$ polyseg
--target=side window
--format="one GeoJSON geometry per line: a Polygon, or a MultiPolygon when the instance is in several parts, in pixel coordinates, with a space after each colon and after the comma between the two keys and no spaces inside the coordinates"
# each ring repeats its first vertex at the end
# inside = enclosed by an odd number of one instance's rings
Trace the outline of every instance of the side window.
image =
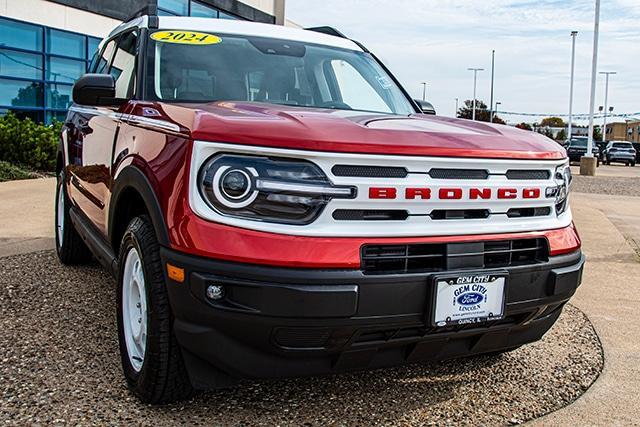
{"type": "Polygon", "coordinates": [[[101,53],[97,54],[92,62],[90,70],[93,73],[106,73],[108,68],[109,63],[112,57],[115,46],[115,41],[111,40],[106,44],[101,53]]]}
{"type": "MultiPolygon", "coordinates": [[[[339,90],[343,102],[353,109],[369,110],[373,109],[383,112],[391,112],[390,108],[381,96],[349,62],[342,60],[335,59],[330,61],[330,68],[333,72],[337,85],[337,90],[339,90]]],[[[383,82],[378,82],[382,85],[383,82]]]]}
{"type": "Polygon", "coordinates": [[[130,98],[134,90],[135,82],[136,59],[138,42],[138,35],[136,31],[123,34],[118,41],[117,48],[109,69],[109,73],[114,77],[116,85],[116,97],[126,99],[130,98]]]}

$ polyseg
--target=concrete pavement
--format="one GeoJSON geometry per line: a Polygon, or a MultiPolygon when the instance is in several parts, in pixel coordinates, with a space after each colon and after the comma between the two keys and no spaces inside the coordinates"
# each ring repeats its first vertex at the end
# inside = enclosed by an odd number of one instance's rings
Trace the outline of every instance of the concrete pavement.
{"type": "Polygon", "coordinates": [[[637,410],[640,406],[640,325],[638,318],[640,303],[640,259],[628,243],[628,239],[640,240],[639,227],[640,217],[631,215],[633,205],[637,213],[640,208],[640,198],[619,198],[608,196],[576,193],[572,195],[572,205],[576,223],[583,240],[583,249],[588,257],[582,284],[571,303],[581,309],[591,320],[603,344],[605,360],[604,370],[599,378],[589,390],[573,404],[531,423],[536,426],[593,425],[603,426],[620,425],[640,425],[637,410]],[[621,213],[631,219],[632,224],[620,224],[624,227],[619,231],[612,221],[621,222],[621,213]],[[626,237],[620,231],[628,233],[626,237]]]}
{"type": "MultiPolygon", "coordinates": [[[[596,177],[600,176],[617,177],[629,177],[638,178],[640,175],[640,164],[633,167],[629,167],[622,164],[615,163],[611,165],[603,165],[601,162],[601,166],[596,169],[596,177]]],[[[580,167],[575,165],[571,166],[572,173],[575,175],[579,175],[580,167]]]]}
{"type": "Polygon", "coordinates": [[[54,227],[53,218],[56,180],[52,178],[5,182],[0,183],[0,257],[21,253],[54,248],[54,227]]]}

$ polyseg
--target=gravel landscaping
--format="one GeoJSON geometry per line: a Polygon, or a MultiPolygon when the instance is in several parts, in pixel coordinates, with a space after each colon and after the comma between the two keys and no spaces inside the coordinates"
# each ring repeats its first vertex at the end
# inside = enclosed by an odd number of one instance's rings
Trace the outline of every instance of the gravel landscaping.
{"type": "Polygon", "coordinates": [[[574,174],[571,191],[575,192],[597,194],[617,195],[628,196],[640,196],[640,178],[626,177],[596,176],[594,177],[574,174]]]}
{"type": "Polygon", "coordinates": [[[63,424],[204,425],[496,425],[517,424],[557,409],[576,399],[594,382],[603,367],[602,349],[596,334],[586,317],[574,307],[568,306],[559,321],[542,341],[502,356],[472,358],[432,364],[419,364],[394,369],[335,376],[266,382],[246,382],[236,389],[201,394],[190,402],[164,407],[153,407],[140,404],[127,390],[121,373],[116,337],[114,283],[97,265],[79,268],[61,267],[52,251],[0,258],[0,424],[63,424]]]}

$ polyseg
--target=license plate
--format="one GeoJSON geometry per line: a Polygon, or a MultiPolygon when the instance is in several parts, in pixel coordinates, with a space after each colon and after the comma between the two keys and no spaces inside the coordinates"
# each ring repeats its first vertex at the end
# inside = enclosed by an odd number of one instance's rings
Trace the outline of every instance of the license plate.
{"type": "Polygon", "coordinates": [[[434,305],[432,321],[433,325],[441,327],[445,326],[480,323],[500,319],[504,317],[506,273],[470,273],[464,274],[435,277],[435,290],[434,305]]]}

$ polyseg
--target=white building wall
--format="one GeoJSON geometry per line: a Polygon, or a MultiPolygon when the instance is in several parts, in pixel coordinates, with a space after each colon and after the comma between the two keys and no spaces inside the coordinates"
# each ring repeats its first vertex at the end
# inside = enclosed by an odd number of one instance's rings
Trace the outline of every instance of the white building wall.
{"type": "Polygon", "coordinates": [[[6,17],[43,25],[51,27],[85,34],[98,37],[105,37],[120,21],[104,16],[43,0],[0,0],[0,15],[6,17]]]}

